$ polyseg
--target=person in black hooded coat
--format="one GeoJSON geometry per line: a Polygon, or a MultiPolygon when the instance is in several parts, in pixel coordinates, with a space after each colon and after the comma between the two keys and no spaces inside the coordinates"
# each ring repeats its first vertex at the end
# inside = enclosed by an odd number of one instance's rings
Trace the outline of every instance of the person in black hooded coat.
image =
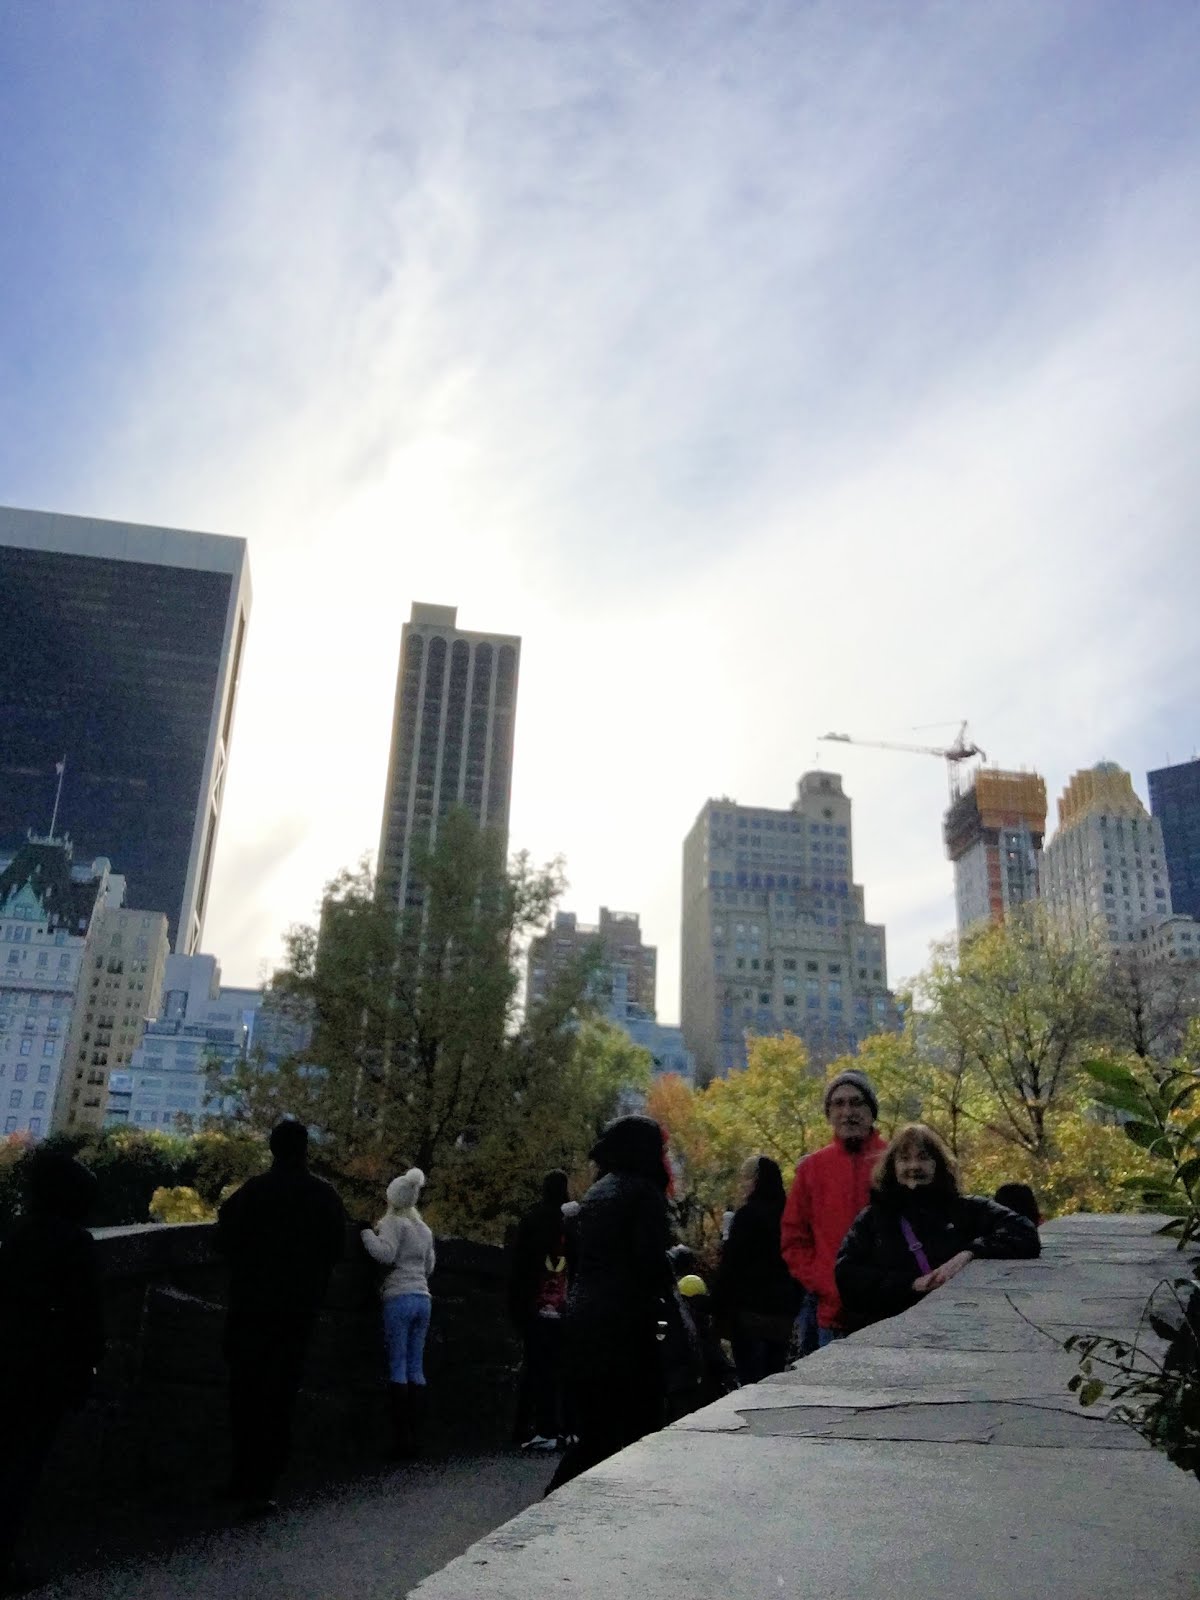
{"type": "Polygon", "coordinates": [[[914,1123],[901,1128],[889,1145],[874,1176],[870,1204],[856,1217],[839,1251],[835,1268],[836,1282],[849,1325],[855,1330],[909,1309],[951,1280],[974,1259],[1036,1258],[1040,1253],[1039,1231],[1031,1221],[984,1197],[961,1195],[953,1162],[939,1136],[924,1124],[914,1123]]]}
{"type": "Polygon", "coordinates": [[[546,1494],[657,1428],[663,1420],[664,1377],[658,1337],[667,1299],[675,1293],[667,1252],[671,1242],[666,1202],[669,1179],[662,1130],[652,1118],[632,1114],[610,1123],[589,1155],[598,1168],[598,1178],[583,1197],[577,1221],[577,1255],[563,1321],[565,1371],[578,1436],[563,1456],[546,1494]]]}

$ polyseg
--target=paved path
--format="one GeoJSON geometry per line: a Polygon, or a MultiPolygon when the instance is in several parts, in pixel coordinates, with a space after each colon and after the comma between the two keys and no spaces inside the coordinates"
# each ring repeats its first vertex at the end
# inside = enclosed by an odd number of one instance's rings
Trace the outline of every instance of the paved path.
{"type": "Polygon", "coordinates": [[[810,1357],[790,1372],[733,1395],[621,1453],[492,1533],[415,1590],[415,1600],[764,1600],[851,1600],[893,1594],[973,1600],[1195,1600],[1200,1586],[1200,1485],[1097,1408],[1083,1413],[1065,1386],[1075,1366],[1060,1344],[1070,1330],[1132,1330],[1155,1283],[1179,1270],[1180,1257],[1146,1217],[1073,1217],[1048,1225],[1040,1262],[977,1262],[920,1307],[810,1357]],[[1014,1302],[1052,1337],[1036,1332],[1014,1309],[1014,1302]]]}
{"type": "Polygon", "coordinates": [[[530,1460],[512,1452],[412,1464],[286,1505],[277,1517],[252,1524],[237,1524],[190,1539],[174,1548],[68,1576],[34,1592],[38,1600],[248,1600],[392,1600],[539,1497],[553,1470],[553,1457],[530,1460]]]}

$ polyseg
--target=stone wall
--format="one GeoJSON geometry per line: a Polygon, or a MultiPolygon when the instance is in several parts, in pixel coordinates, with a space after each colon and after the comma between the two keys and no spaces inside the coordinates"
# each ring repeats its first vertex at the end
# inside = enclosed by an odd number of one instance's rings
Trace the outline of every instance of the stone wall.
{"type": "MultiPolygon", "coordinates": [[[[168,1538],[201,1521],[228,1469],[224,1362],[220,1351],[228,1274],[216,1250],[213,1224],[97,1229],[110,1347],[87,1409],[65,1425],[47,1475],[35,1532],[41,1545],[66,1539],[78,1557],[138,1544],[138,1535],[157,1528],[168,1538]]],[[[387,1449],[386,1378],[375,1270],[352,1233],[316,1329],[297,1416],[294,1456],[286,1487],[296,1492],[379,1466],[387,1449]]],[[[519,1349],[506,1320],[506,1263],[502,1250],[463,1241],[440,1240],[433,1284],[434,1310],[426,1363],[432,1392],[430,1449],[486,1449],[508,1436],[519,1349]]]]}

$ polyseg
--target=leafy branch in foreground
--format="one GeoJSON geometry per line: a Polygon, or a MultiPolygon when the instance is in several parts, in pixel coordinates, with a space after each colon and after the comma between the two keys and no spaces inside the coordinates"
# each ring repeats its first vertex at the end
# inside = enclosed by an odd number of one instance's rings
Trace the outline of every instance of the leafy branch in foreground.
{"type": "Polygon", "coordinates": [[[1200,1479],[1200,1281],[1195,1276],[1163,1281],[1150,1299],[1141,1319],[1166,1345],[1161,1360],[1141,1346],[1141,1325],[1132,1341],[1094,1334],[1074,1334],[1064,1342],[1064,1349],[1080,1356],[1079,1370],[1067,1384],[1086,1408],[1106,1398],[1113,1404],[1110,1415],[1128,1425],[1177,1466],[1200,1479]],[[1166,1290],[1172,1302],[1165,1314],[1154,1309],[1156,1299],[1166,1290]]]}
{"type": "Polygon", "coordinates": [[[1180,1250],[1200,1236],[1200,1115],[1194,1115],[1200,1100],[1200,1025],[1192,1021],[1182,1053],[1170,1063],[1161,1066],[1141,1060],[1134,1064],[1108,1060],[1089,1060],[1082,1065],[1093,1083],[1092,1098],[1119,1121],[1125,1136],[1162,1164],[1159,1182],[1136,1177],[1125,1180],[1124,1187],[1136,1189],[1145,1204],[1175,1214],[1164,1231],[1178,1235],[1180,1250]]]}

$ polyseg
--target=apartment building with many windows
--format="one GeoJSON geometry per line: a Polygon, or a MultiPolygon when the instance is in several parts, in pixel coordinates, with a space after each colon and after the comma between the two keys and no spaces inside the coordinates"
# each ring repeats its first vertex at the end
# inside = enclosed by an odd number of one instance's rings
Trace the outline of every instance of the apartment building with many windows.
{"type": "Polygon", "coordinates": [[[1041,896],[1048,909],[1062,924],[1081,933],[1094,931],[1114,949],[1128,950],[1148,942],[1154,927],[1173,914],[1160,822],[1151,816],[1134,790],[1130,774],[1114,763],[1103,762],[1074,774],[1058,802],[1058,829],[1044,851],[1041,896]]]}
{"type": "Polygon", "coordinates": [[[51,1132],[98,1125],[102,1116],[110,1060],[127,1059],[137,1041],[148,1005],[156,1002],[166,942],[166,919],[163,915],[123,911],[124,881],[104,858],[78,866],[66,840],[31,838],[12,856],[0,861],[0,1131],[40,1138],[51,1132]]]}
{"type": "Polygon", "coordinates": [[[855,1048],[862,1037],[895,1025],[895,1005],[887,987],[885,929],[866,920],[864,889],[853,878],[852,807],[838,774],[814,770],[802,776],[790,810],[746,806],[724,799],[707,801],[685,842],[683,856],[682,975],[682,1028],[701,1082],[745,1065],[745,1035],[794,1032],[806,1042],[816,1066],[855,1048]]]}

